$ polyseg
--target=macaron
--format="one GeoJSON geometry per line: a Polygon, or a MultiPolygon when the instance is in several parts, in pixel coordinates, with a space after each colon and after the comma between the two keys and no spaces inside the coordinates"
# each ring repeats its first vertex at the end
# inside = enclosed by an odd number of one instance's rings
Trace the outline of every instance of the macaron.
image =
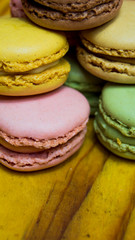
{"type": "Polygon", "coordinates": [[[0,95],[19,96],[29,95],[33,95],[48,92],[53,90],[63,85],[67,78],[70,70],[70,65],[63,57],[67,52],[69,48],[69,45],[65,36],[64,33],[56,32],[50,30],[46,30],[42,28],[37,26],[29,21],[23,18],[1,17],[0,20],[0,95]]]}
{"type": "Polygon", "coordinates": [[[65,83],[65,85],[75,89],[81,92],[87,99],[90,105],[91,109],[91,116],[94,116],[95,113],[98,109],[98,105],[99,97],[101,93],[101,91],[104,85],[104,81],[98,78],[91,74],[82,67],[77,60],[75,54],[75,53],[72,48],[71,51],[68,52],[65,58],[67,59],[70,64],[71,68],[71,70],[65,83]]]}
{"type": "Polygon", "coordinates": [[[25,17],[26,16],[23,10],[23,9],[22,5],[21,0],[10,0],[9,4],[12,17],[25,17]]]}
{"type": "Polygon", "coordinates": [[[90,108],[86,98],[78,91],[68,87],[64,86],[48,93],[34,96],[22,97],[14,97],[0,96],[0,159],[0,163],[14,170],[21,171],[34,171],[54,166],[64,161],[76,152],[82,146],[86,132],[86,125],[89,118],[90,108]]]}
{"type": "Polygon", "coordinates": [[[135,160],[135,113],[134,109],[135,101],[135,85],[127,85],[111,83],[107,83],[104,87],[102,91],[101,97],[99,101],[99,109],[96,116],[94,123],[94,128],[98,138],[103,145],[113,153],[121,157],[129,159],[135,160]]]}
{"type": "Polygon", "coordinates": [[[124,1],[122,6],[118,14],[114,19],[107,23],[97,28],[81,32],[80,36],[82,44],[82,46],[78,47],[77,52],[77,56],[79,61],[83,67],[87,69],[90,73],[107,81],[121,83],[131,84],[135,83],[135,30],[134,32],[135,26],[135,1],[124,1]]]}
{"type": "Polygon", "coordinates": [[[105,1],[99,0],[94,1],[92,0],[81,0],[83,1],[78,0],[74,1],[75,0],[52,0],[54,1],[48,0],[49,1],[43,0],[22,0],[23,7],[26,15],[34,22],[39,25],[46,28],[65,31],[82,30],[92,28],[101,25],[115,17],[122,4],[122,0],[103,0],[105,1]]]}

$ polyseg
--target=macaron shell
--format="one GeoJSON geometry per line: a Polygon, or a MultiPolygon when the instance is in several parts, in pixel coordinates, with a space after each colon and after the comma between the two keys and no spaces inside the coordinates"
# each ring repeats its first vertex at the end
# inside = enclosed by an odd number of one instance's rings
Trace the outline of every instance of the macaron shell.
{"type": "Polygon", "coordinates": [[[67,80],[68,74],[70,71],[70,66],[68,62],[64,59],[60,59],[60,61],[55,66],[48,69],[40,73],[34,74],[32,74],[14,75],[0,76],[0,93],[1,95],[14,96],[25,96],[39,94],[48,92],[53,90],[63,85],[66,80],[67,80]]]}
{"type": "Polygon", "coordinates": [[[88,120],[90,109],[89,105],[86,99],[82,94],[75,90],[65,86],[46,94],[29,97],[0,97],[0,130],[11,136],[18,138],[28,138],[45,140],[54,139],[65,136],[76,128],[83,124],[84,122],[88,120]]]}
{"type": "Polygon", "coordinates": [[[112,84],[108,84],[103,88],[102,97],[102,103],[104,110],[111,118],[115,119],[128,127],[130,127],[134,128],[135,126],[135,111],[133,110],[133,106],[135,106],[135,86],[133,85],[128,85],[112,84]]]}
{"type": "Polygon", "coordinates": [[[132,52],[132,55],[135,56],[135,36],[134,32],[135,26],[135,11],[134,13],[135,5],[135,1],[123,1],[123,3],[118,15],[109,22],[97,28],[88,30],[81,33],[82,38],[86,39],[96,46],[93,51],[98,52],[98,49],[95,48],[97,47],[101,51],[102,51],[105,55],[107,50],[111,50],[111,55],[115,54],[115,50],[116,52],[117,50],[119,55],[122,55],[122,50],[126,50],[126,51],[130,50],[134,50],[134,52],[132,52]]]}
{"type": "MultiPolygon", "coordinates": [[[[1,51],[0,58],[0,69],[4,69],[3,65],[9,62],[9,67],[11,61],[15,66],[15,63],[25,63],[26,67],[29,61],[32,65],[31,61],[42,60],[42,64],[44,63],[43,59],[51,58],[51,62],[56,60],[55,55],[59,54],[60,59],[63,55],[63,49],[67,48],[64,54],[65,54],[68,49],[67,39],[63,33],[60,33],[43,29],[33,24],[29,21],[25,19],[20,18],[1,17],[0,22],[0,53],[1,51]]],[[[37,67],[39,66],[35,66],[35,68],[37,67]]]]}

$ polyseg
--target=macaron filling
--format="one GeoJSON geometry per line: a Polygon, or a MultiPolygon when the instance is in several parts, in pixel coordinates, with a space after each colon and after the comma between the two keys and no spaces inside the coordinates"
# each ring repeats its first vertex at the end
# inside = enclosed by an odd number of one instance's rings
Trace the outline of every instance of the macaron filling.
{"type": "MultiPolygon", "coordinates": [[[[52,63],[48,64],[46,64],[44,65],[28,71],[24,72],[13,72],[15,73],[11,72],[10,75],[14,75],[27,74],[35,74],[43,72],[48,69],[58,64],[59,62],[59,60],[56,61],[52,63]]],[[[0,76],[8,76],[9,74],[9,72],[4,71],[0,71],[0,76]]]]}

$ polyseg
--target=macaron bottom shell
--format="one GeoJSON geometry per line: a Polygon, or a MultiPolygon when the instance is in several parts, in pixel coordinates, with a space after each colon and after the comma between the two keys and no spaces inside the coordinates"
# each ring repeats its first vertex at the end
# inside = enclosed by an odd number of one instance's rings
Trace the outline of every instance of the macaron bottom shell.
{"type": "Polygon", "coordinates": [[[111,146],[113,145],[111,144],[110,144],[103,140],[103,136],[102,138],[100,134],[97,134],[97,136],[101,144],[111,152],[116,155],[123,158],[130,160],[135,160],[135,154],[133,154],[129,152],[122,152],[118,150],[117,151],[117,146],[116,148],[111,146]]]}

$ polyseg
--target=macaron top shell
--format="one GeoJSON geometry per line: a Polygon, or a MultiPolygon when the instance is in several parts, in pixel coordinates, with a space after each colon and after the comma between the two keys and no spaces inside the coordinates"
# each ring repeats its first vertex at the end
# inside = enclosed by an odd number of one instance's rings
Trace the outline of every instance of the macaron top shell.
{"type": "Polygon", "coordinates": [[[1,19],[0,17],[0,62],[8,61],[15,62],[15,61],[19,62],[23,62],[34,61],[38,59],[47,57],[51,55],[55,54],[65,48],[67,44],[67,40],[64,34],[57,32],[56,32],[49,30],[43,29],[33,24],[29,21],[25,19],[21,18],[2,17],[1,19]]]}
{"type": "Polygon", "coordinates": [[[0,96],[0,130],[8,135],[20,138],[27,137],[25,138],[44,139],[54,139],[65,136],[68,133],[88,120],[90,110],[89,105],[86,99],[82,94],[75,90],[68,87],[64,86],[49,93],[32,97],[15,97],[9,98],[0,96]]]}
{"type": "Polygon", "coordinates": [[[96,46],[95,50],[93,47],[93,52],[103,52],[104,54],[108,54],[107,49],[111,50],[111,55],[118,55],[122,55],[122,51],[119,50],[134,50],[134,52],[131,54],[135,56],[135,31],[134,32],[135,26],[135,10],[134,12],[135,6],[135,1],[124,1],[120,10],[117,16],[112,20],[99,27],[84,31],[81,32],[81,36],[82,40],[83,38],[89,41],[96,46]],[[115,49],[120,51],[118,53],[118,54],[116,54],[113,50],[115,49]]]}
{"type": "Polygon", "coordinates": [[[135,113],[134,109],[135,103],[135,86],[133,85],[129,85],[111,84],[106,84],[102,91],[102,105],[105,112],[108,115],[113,119],[115,120],[124,126],[131,127],[135,128],[135,113]]]}

